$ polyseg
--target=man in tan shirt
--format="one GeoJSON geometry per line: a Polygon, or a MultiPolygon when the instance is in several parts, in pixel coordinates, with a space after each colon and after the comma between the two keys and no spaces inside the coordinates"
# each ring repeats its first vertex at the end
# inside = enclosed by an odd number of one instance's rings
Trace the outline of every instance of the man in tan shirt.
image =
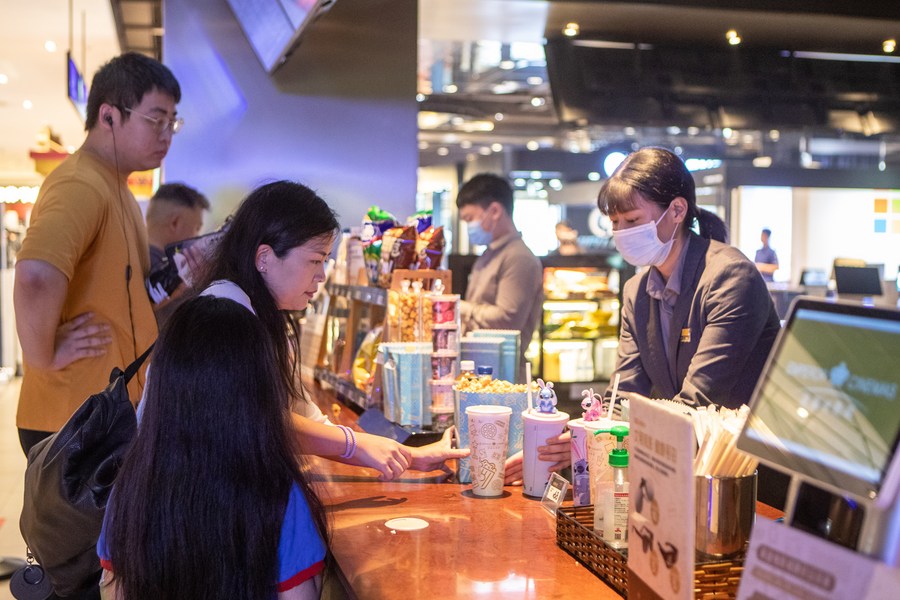
{"type": "MultiPolygon", "coordinates": [[[[34,444],[58,430],[88,396],[106,387],[113,366],[126,367],[156,339],[156,323],[144,282],[150,267],[148,239],[141,212],[127,185],[128,174],[158,167],[167,153],[175,131],[183,124],[174,110],[182,92],[176,79],[165,65],[137,53],[126,53],[109,61],[95,75],[90,89],[86,124],[87,136],[83,146],[51,173],[42,185],[18,259],[14,289],[16,323],[24,358],[24,372],[17,415],[20,441],[26,454],[34,444]]],[[[139,399],[145,378],[140,374],[131,381],[129,392],[134,403],[139,399]]]]}

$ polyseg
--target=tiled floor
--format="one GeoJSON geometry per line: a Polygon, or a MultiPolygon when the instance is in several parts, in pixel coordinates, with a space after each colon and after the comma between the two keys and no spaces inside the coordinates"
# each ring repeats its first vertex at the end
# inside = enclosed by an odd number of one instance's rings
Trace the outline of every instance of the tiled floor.
{"type": "MultiPolygon", "coordinates": [[[[0,383],[0,557],[5,556],[24,558],[25,546],[20,533],[18,523],[22,505],[23,489],[23,475],[26,461],[19,444],[15,423],[15,414],[21,380],[16,378],[8,382],[0,383]]],[[[8,580],[0,583],[0,600],[12,600],[9,590],[8,580]]]]}

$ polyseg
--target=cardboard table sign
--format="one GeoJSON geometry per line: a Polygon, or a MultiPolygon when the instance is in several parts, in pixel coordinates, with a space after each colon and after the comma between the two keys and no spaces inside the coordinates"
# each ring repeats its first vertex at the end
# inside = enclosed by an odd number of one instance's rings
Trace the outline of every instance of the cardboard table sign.
{"type": "Polygon", "coordinates": [[[835,600],[851,598],[855,600],[886,600],[900,598],[900,569],[889,567],[871,558],[791,527],[759,517],[753,528],[743,573],[738,591],[738,600],[747,600],[763,598],[806,598],[820,600],[835,600]]]}
{"type": "Polygon", "coordinates": [[[629,598],[663,598],[667,600],[689,600],[693,598],[695,555],[695,521],[693,461],[695,450],[695,436],[691,419],[672,403],[655,401],[634,395],[630,402],[629,481],[630,507],[628,534],[628,566],[633,574],[629,581],[629,598]],[[635,576],[640,579],[640,585],[632,585],[635,576]]]}

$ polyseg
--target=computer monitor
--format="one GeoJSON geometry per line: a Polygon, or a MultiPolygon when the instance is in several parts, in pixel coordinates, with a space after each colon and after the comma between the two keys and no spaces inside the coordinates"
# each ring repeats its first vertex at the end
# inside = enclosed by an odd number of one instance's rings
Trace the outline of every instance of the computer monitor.
{"type": "Polygon", "coordinates": [[[852,266],[842,266],[835,264],[834,273],[837,293],[845,295],[878,296],[883,294],[880,275],[877,267],[871,266],[858,267],[852,266]]]}
{"type": "Polygon", "coordinates": [[[900,460],[889,470],[897,450],[900,431],[900,312],[896,311],[800,297],[792,305],[785,326],[779,335],[751,399],[749,417],[738,441],[738,448],[754,455],[764,462],[837,494],[849,494],[866,503],[877,502],[881,493],[895,495],[900,471],[900,460]]]}
{"type": "Polygon", "coordinates": [[[827,286],[828,282],[828,275],[824,269],[803,269],[800,279],[800,286],[815,287],[827,286]]]}

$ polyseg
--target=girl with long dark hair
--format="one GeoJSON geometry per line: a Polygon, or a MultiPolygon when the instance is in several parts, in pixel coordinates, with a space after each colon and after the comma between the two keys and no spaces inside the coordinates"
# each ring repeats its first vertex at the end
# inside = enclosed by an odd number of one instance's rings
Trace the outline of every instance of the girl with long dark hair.
{"type": "Polygon", "coordinates": [[[203,296],[190,299],[176,310],[154,349],[138,434],[122,466],[107,512],[98,548],[105,571],[102,586],[104,597],[130,600],[227,599],[318,598],[328,536],[323,507],[301,473],[301,457],[290,422],[290,395],[281,376],[278,352],[261,319],[233,300],[203,296]]]}
{"type": "Polygon", "coordinates": [[[683,161],[668,149],[647,147],[630,154],[603,185],[598,198],[599,209],[611,219],[616,247],[627,262],[646,269],[624,285],[617,373],[621,375],[619,390],[647,396],[676,399],[692,405],[718,404],[734,408],[748,402],[779,328],[779,320],[767,288],[754,264],[738,250],[726,244],[727,229],[719,217],[697,206],[694,182],[683,161]]]}

